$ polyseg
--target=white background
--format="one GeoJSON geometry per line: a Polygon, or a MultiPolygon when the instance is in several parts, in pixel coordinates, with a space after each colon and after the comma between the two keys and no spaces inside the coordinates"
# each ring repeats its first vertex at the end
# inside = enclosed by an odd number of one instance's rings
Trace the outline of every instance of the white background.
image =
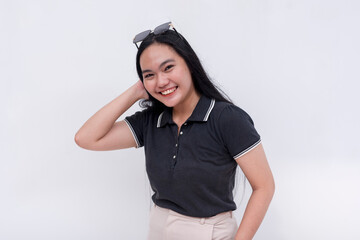
{"type": "MultiPolygon", "coordinates": [[[[276,192],[266,217],[254,239],[302,240],[307,239],[359,239],[360,191],[359,109],[360,3],[355,0],[296,0],[168,1],[125,1],[75,0],[40,1],[0,0],[0,148],[0,240],[19,239],[75,239],[99,240],[126,239],[144,239],[146,235],[150,202],[149,187],[144,167],[143,149],[131,149],[107,152],[92,152],[77,147],[73,139],[76,132],[91,115],[134,83],[137,79],[135,68],[136,49],[132,42],[133,35],[170,20],[194,47],[209,74],[236,103],[251,115],[260,134],[276,181],[276,192]]],[[[236,214],[239,222],[250,191],[247,184],[245,198],[236,214]]],[[[140,108],[135,106],[126,114],[130,114],[140,108]]]]}

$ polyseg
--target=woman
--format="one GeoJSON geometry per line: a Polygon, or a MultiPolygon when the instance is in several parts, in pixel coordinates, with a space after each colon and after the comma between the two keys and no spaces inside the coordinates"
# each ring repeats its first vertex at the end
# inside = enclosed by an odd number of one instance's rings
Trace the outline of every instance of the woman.
{"type": "Polygon", "coordinates": [[[76,143],[85,149],[98,150],[110,150],[145,146],[146,167],[153,193],[154,206],[151,211],[148,239],[160,240],[165,239],[230,239],[245,240],[253,238],[267,210],[274,192],[274,181],[264,153],[260,138],[254,127],[251,119],[247,114],[224,97],[208,78],[198,58],[186,39],[175,30],[170,23],[165,23],[154,30],[142,32],[135,37],[134,42],[138,49],[136,65],[140,80],[92,116],[81,128],[75,136],[76,143]],[[236,209],[232,194],[237,164],[241,168],[251,185],[253,191],[239,227],[231,212],[236,209]],[[141,103],[146,109],[120,121],[115,122],[127,109],[140,99],[146,99],[141,103]],[[139,48],[137,42],[141,42],[139,48]]]}

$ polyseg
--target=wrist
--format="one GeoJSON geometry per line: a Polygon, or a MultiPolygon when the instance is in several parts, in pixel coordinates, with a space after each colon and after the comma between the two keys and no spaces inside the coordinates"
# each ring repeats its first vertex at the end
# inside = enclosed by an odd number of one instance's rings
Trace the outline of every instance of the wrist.
{"type": "Polygon", "coordinates": [[[144,87],[143,83],[139,80],[134,84],[134,85],[130,87],[131,92],[132,96],[136,98],[136,102],[138,100],[144,99],[148,99],[148,95],[144,87]]]}

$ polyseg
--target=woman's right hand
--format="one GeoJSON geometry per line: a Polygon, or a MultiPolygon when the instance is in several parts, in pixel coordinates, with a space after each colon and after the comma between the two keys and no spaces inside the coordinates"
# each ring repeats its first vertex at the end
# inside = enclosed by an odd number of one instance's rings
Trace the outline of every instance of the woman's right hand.
{"type": "Polygon", "coordinates": [[[141,99],[149,99],[149,96],[146,90],[142,81],[140,80],[138,80],[135,85],[136,91],[138,92],[140,100],[141,99]]]}

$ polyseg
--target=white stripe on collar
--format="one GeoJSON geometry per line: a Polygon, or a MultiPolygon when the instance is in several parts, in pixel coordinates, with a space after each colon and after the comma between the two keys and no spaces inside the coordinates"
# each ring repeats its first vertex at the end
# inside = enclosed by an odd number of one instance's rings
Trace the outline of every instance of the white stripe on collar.
{"type": "MultiPolygon", "coordinates": [[[[204,118],[203,121],[207,121],[211,112],[215,105],[215,99],[212,99],[210,105],[204,118]]],[[[157,128],[159,128],[160,127],[162,118],[165,111],[164,111],[159,115],[157,123],[157,128]]]]}
{"type": "Polygon", "coordinates": [[[203,120],[203,121],[207,121],[212,110],[215,104],[215,99],[212,99],[208,110],[203,120]]]}
{"type": "Polygon", "coordinates": [[[157,128],[159,128],[161,123],[162,117],[164,113],[163,111],[159,116],[158,119],[157,124],[157,128]]]}

